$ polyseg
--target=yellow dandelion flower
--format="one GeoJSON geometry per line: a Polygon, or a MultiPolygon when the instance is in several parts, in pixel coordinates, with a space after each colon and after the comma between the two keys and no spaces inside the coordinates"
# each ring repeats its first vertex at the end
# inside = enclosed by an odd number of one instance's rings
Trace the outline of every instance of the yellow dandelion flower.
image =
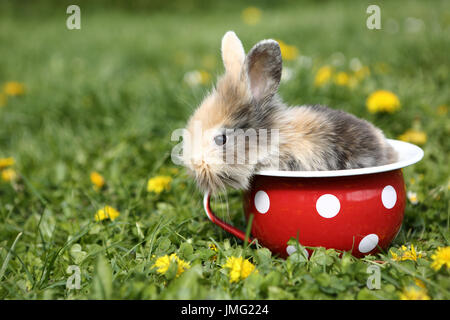
{"type": "MultiPolygon", "coordinates": [[[[218,249],[216,245],[212,243],[210,244],[209,245],[210,250],[214,251],[216,253],[218,252],[218,249]]],[[[216,254],[210,258],[211,261],[216,261],[217,259],[217,254],[216,254]]]]}
{"type": "Polygon", "coordinates": [[[7,95],[1,92],[0,93],[0,107],[2,107],[6,105],[7,101],[7,95]]]}
{"type": "Polygon", "coordinates": [[[362,80],[370,75],[370,70],[367,66],[363,66],[357,70],[353,73],[354,77],[358,80],[362,80]]]}
{"type": "Polygon", "coordinates": [[[261,21],[262,13],[261,9],[260,9],[256,7],[248,7],[243,10],[241,14],[241,17],[244,23],[248,25],[255,25],[259,23],[261,21]]]}
{"type": "Polygon", "coordinates": [[[165,274],[167,271],[170,265],[170,259],[168,255],[166,255],[161,257],[160,257],[157,259],[152,267],[156,267],[158,273],[165,274]]]}
{"type": "Polygon", "coordinates": [[[101,176],[98,172],[93,171],[90,175],[90,179],[96,190],[99,190],[104,186],[105,182],[105,181],[102,175],[101,176]]]}
{"type": "Polygon", "coordinates": [[[439,247],[438,247],[435,253],[431,257],[433,260],[433,264],[432,262],[431,267],[437,271],[437,270],[441,269],[441,267],[445,265],[447,269],[450,268],[450,246],[448,246],[443,248],[439,247]]]}
{"type": "Polygon", "coordinates": [[[210,245],[209,243],[209,248],[213,251],[218,252],[218,249],[216,245],[212,243],[210,245]]]}
{"type": "Polygon", "coordinates": [[[410,204],[416,205],[419,201],[417,195],[417,193],[410,191],[407,192],[407,196],[408,200],[412,203],[410,204]]]}
{"type": "Polygon", "coordinates": [[[241,257],[237,258],[235,257],[232,257],[228,258],[226,263],[224,267],[222,268],[229,268],[230,270],[229,276],[231,284],[233,282],[237,282],[240,280],[241,270],[243,258],[241,257]]]}
{"type": "Polygon", "coordinates": [[[114,221],[120,214],[116,209],[110,206],[106,206],[101,209],[99,209],[95,215],[95,220],[97,221],[101,221],[109,218],[112,221],[114,221]]]}
{"type": "MultiPolygon", "coordinates": [[[[437,111],[436,111],[438,115],[446,115],[448,112],[448,107],[445,105],[440,105],[437,109],[437,111]]],[[[0,105],[1,107],[1,102],[0,105]]]]}
{"type": "Polygon", "coordinates": [[[169,256],[167,255],[160,257],[157,259],[152,267],[156,267],[157,268],[157,272],[161,274],[165,274],[169,268],[170,264],[173,263],[177,263],[177,272],[176,277],[180,276],[185,270],[190,268],[190,263],[185,261],[181,259],[174,253],[169,256]]]}
{"type": "Polygon", "coordinates": [[[419,279],[415,278],[414,281],[415,285],[419,287],[419,288],[426,289],[426,287],[424,283],[424,282],[419,279]]]}
{"type": "Polygon", "coordinates": [[[0,158],[0,169],[1,169],[14,165],[15,161],[14,158],[10,157],[6,158],[0,158]]]}
{"type": "Polygon", "coordinates": [[[391,251],[392,260],[397,261],[401,261],[410,260],[417,261],[418,258],[422,258],[423,255],[422,252],[417,252],[413,244],[411,244],[409,249],[405,246],[403,245],[401,246],[399,254],[396,253],[391,250],[390,253],[391,251]]]}
{"type": "Polygon", "coordinates": [[[405,288],[401,294],[399,296],[401,300],[429,300],[432,299],[428,296],[427,291],[422,288],[419,288],[414,286],[410,286],[410,287],[405,288]]]}
{"type": "Polygon", "coordinates": [[[332,67],[328,66],[322,66],[317,72],[315,77],[314,84],[317,88],[318,87],[322,86],[330,81],[331,77],[332,77],[333,71],[332,67]]]}
{"type": "Polygon", "coordinates": [[[407,259],[417,261],[418,258],[422,258],[423,254],[421,252],[417,252],[413,244],[410,245],[410,249],[409,251],[405,251],[404,258],[405,261],[407,259]]]}
{"type": "Polygon", "coordinates": [[[366,104],[367,108],[370,113],[385,112],[392,113],[396,111],[400,108],[400,102],[398,97],[393,93],[389,91],[385,90],[379,90],[372,93],[367,99],[366,104]]]}
{"type": "Polygon", "coordinates": [[[225,268],[230,269],[229,273],[230,283],[237,282],[246,278],[252,273],[257,271],[252,263],[246,259],[244,259],[241,257],[232,257],[234,256],[227,258],[226,264],[222,267],[225,268]]]}
{"type": "Polygon", "coordinates": [[[6,95],[12,96],[16,96],[23,95],[25,92],[25,86],[21,83],[13,81],[11,82],[7,82],[4,86],[3,90],[6,95]]]}
{"type": "Polygon", "coordinates": [[[199,71],[200,75],[200,83],[204,85],[209,83],[211,79],[211,76],[209,72],[208,74],[208,72],[204,70],[201,70],[199,71]]]}
{"type": "Polygon", "coordinates": [[[17,175],[15,170],[11,168],[8,168],[1,171],[1,176],[2,180],[6,182],[10,182],[16,179],[17,175]]]}
{"type": "Polygon", "coordinates": [[[165,190],[170,190],[170,184],[172,180],[173,179],[169,176],[157,176],[150,179],[149,180],[147,184],[147,191],[149,192],[153,192],[158,194],[165,190]]]}
{"type": "Polygon", "coordinates": [[[351,79],[348,73],[344,72],[340,72],[335,75],[334,80],[335,83],[340,86],[348,86],[350,85],[350,81],[351,79]]]}
{"type": "Polygon", "coordinates": [[[395,252],[391,250],[390,249],[390,253],[392,257],[392,260],[396,261],[400,261],[399,255],[395,252]]]}
{"type": "Polygon", "coordinates": [[[398,139],[406,142],[410,142],[415,144],[422,145],[426,143],[427,139],[427,135],[425,132],[418,130],[414,129],[410,129],[398,137],[398,139]]]}
{"type": "Polygon", "coordinates": [[[251,273],[256,272],[257,272],[257,270],[255,272],[255,267],[255,265],[254,265],[246,259],[245,261],[244,259],[241,269],[241,279],[244,279],[248,277],[251,273]]]}
{"type": "Polygon", "coordinates": [[[284,42],[281,40],[276,40],[278,43],[280,47],[281,54],[283,59],[289,61],[295,60],[298,56],[299,55],[299,51],[297,47],[292,45],[289,45],[284,42]]]}

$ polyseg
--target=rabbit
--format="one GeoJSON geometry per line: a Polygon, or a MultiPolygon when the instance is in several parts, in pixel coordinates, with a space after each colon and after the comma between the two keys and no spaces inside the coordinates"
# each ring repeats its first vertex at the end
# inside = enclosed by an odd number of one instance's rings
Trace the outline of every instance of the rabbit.
{"type": "Polygon", "coordinates": [[[216,85],[204,99],[188,121],[183,138],[182,157],[183,164],[194,177],[199,188],[205,192],[215,193],[225,190],[227,186],[237,189],[248,189],[253,174],[260,170],[278,170],[301,171],[332,170],[352,169],[389,164],[397,160],[397,153],[387,142],[381,130],[366,121],[345,112],[318,105],[311,105],[288,107],[277,94],[282,71],[282,58],[279,44],[274,40],[263,40],[257,43],[246,56],[242,43],[233,31],[228,31],[222,38],[221,50],[225,71],[224,75],[220,76],[216,85]],[[262,129],[276,131],[275,135],[267,134],[262,129]],[[266,142],[266,147],[258,148],[260,141],[266,142]],[[232,152],[240,147],[241,153],[232,152]],[[259,143],[247,143],[247,140],[259,143]]]}

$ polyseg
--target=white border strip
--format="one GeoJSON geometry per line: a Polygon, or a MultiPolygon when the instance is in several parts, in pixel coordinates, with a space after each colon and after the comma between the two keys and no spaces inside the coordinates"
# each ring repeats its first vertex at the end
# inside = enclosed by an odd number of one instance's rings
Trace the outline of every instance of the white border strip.
{"type": "Polygon", "coordinates": [[[291,177],[329,177],[350,176],[368,174],[391,171],[411,165],[418,162],[423,158],[424,154],[423,150],[419,147],[410,143],[397,140],[387,139],[388,143],[397,151],[400,160],[391,164],[381,166],[364,168],[326,171],[286,171],[266,170],[262,170],[256,173],[256,175],[268,176],[291,177]]]}

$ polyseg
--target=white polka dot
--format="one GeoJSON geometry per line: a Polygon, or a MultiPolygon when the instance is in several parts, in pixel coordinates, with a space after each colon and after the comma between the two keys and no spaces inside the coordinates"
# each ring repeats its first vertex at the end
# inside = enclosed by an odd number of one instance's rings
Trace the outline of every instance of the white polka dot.
{"type": "Polygon", "coordinates": [[[390,185],[389,185],[385,187],[384,188],[381,195],[382,202],[385,208],[390,209],[394,207],[396,203],[397,197],[397,195],[395,189],[390,185]]]}
{"type": "Polygon", "coordinates": [[[316,209],[319,214],[320,215],[325,218],[331,218],[337,215],[340,209],[340,203],[337,197],[331,194],[326,194],[321,196],[320,196],[316,203],[316,209]]]}
{"type": "Polygon", "coordinates": [[[255,194],[254,203],[255,207],[259,213],[265,214],[269,209],[270,205],[270,200],[268,194],[264,191],[259,191],[255,194]]]}
{"type": "Polygon", "coordinates": [[[358,248],[361,253],[366,253],[371,251],[378,245],[379,237],[375,234],[370,234],[366,236],[360,241],[359,246],[358,248]]]}
{"type": "MultiPolygon", "coordinates": [[[[291,245],[289,245],[288,247],[287,245],[286,251],[289,256],[293,254],[293,253],[297,251],[297,248],[295,246],[291,245]]],[[[305,249],[304,248],[304,253],[307,259],[308,257],[309,259],[309,254],[307,250],[305,249]]]]}

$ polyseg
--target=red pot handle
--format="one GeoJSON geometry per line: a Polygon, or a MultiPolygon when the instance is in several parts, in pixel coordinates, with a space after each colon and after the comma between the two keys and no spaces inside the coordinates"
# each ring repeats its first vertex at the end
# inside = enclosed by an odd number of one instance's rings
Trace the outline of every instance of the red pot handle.
{"type": "MultiPolygon", "coordinates": [[[[220,227],[224,230],[240,239],[245,242],[246,234],[242,231],[234,227],[215,216],[211,209],[210,204],[210,199],[211,195],[209,191],[204,195],[203,203],[205,212],[207,216],[212,222],[220,227]]],[[[247,242],[251,242],[253,240],[250,236],[247,242]]]]}

